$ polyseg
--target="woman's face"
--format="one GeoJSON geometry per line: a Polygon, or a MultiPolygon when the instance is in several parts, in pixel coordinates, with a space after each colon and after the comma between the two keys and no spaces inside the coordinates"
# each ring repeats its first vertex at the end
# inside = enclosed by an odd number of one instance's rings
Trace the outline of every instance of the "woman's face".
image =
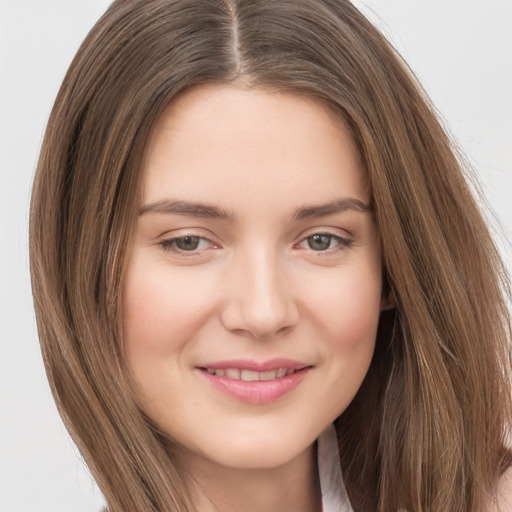
{"type": "Polygon", "coordinates": [[[381,266],[376,228],[368,207],[370,199],[365,172],[353,142],[339,118],[322,103],[293,94],[223,86],[204,86],[186,92],[163,113],[152,133],[144,166],[142,203],[130,256],[124,291],[124,328],[127,357],[135,380],[139,400],[147,415],[166,433],[200,459],[230,467],[272,467],[290,461],[308,449],[323,429],[345,410],[360,386],[372,358],[381,303],[381,266]]]}

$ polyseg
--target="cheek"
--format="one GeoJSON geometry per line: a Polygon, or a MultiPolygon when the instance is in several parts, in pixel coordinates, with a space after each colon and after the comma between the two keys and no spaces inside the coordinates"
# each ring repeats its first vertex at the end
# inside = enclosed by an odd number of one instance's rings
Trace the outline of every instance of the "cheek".
{"type": "Polygon", "coordinates": [[[171,272],[167,266],[157,263],[152,264],[143,258],[134,256],[129,266],[124,287],[123,308],[123,331],[125,335],[125,345],[129,353],[145,351],[149,354],[162,355],[169,351],[173,352],[190,340],[208,316],[208,311],[212,306],[213,298],[203,280],[196,281],[192,275],[187,273],[171,272]]]}
{"type": "Polygon", "coordinates": [[[369,270],[362,272],[353,271],[339,275],[336,279],[315,288],[315,292],[310,309],[310,318],[314,320],[314,335],[318,342],[317,346],[322,360],[322,389],[321,395],[329,418],[338,417],[347,408],[359,389],[367,373],[374,353],[377,329],[380,313],[380,300],[381,294],[380,273],[369,270]]]}
{"type": "Polygon", "coordinates": [[[315,287],[315,292],[310,301],[310,310],[319,327],[324,333],[324,338],[341,350],[355,352],[373,350],[380,311],[381,291],[380,272],[370,269],[360,272],[356,270],[345,273],[341,272],[338,277],[315,287]]]}

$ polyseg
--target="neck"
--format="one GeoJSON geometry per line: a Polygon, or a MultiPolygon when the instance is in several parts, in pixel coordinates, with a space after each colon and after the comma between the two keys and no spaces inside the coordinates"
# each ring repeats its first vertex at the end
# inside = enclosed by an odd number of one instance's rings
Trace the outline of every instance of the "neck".
{"type": "Polygon", "coordinates": [[[281,512],[286,509],[296,512],[321,512],[321,495],[316,456],[316,445],[312,445],[304,452],[291,461],[277,468],[235,468],[223,466],[201,458],[188,459],[189,473],[195,476],[190,486],[198,512],[260,512],[281,512]]]}

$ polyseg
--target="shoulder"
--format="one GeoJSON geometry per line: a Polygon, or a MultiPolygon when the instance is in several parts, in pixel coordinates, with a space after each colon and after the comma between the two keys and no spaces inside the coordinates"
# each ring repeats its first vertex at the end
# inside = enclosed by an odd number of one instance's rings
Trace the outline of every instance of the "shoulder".
{"type": "Polygon", "coordinates": [[[512,512],[512,468],[509,468],[502,476],[497,487],[496,493],[496,497],[495,501],[488,510],[488,512],[512,512]]]}

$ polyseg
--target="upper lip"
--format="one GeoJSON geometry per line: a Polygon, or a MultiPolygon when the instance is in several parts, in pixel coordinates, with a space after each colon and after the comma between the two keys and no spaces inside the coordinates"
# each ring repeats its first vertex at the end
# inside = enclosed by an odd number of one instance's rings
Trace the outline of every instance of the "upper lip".
{"type": "Polygon", "coordinates": [[[266,361],[260,362],[252,360],[243,359],[237,360],[226,360],[198,365],[198,368],[209,369],[233,369],[248,370],[258,372],[263,372],[275,370],[282,368],[288,370],[292,369],[297,370],[311,366],[298,361],[285,358],[275,358],[266,361]]]}

